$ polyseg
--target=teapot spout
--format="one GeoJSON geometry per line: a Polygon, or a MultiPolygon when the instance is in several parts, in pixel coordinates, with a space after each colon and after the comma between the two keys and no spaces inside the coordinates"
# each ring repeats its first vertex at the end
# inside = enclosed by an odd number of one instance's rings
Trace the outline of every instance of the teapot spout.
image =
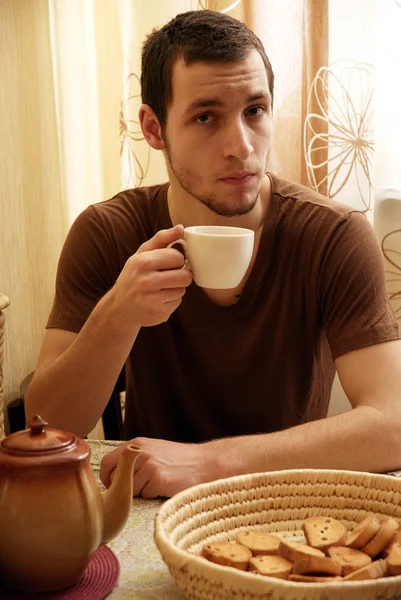
{"type": "Polygon", "coordinates": [[[134,467],[137,457],[144,451],[136,445],[127,445],[119,458],[114,477],[111,486],[102,493],[103,505],[104,522],[102,543],[106,543],[113,539],[124,527],[129,516],[132,504],[133,492],[134,467]]]}

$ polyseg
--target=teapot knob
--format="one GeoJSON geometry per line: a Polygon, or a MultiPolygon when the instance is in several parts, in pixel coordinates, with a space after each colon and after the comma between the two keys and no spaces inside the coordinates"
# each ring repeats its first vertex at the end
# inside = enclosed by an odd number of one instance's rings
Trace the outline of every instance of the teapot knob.
{"type": "Polygon", "coordinates": [[[45,432],[45,427],[49,424],[38,415],[36,415],[28,422],[27,427],[31,429],[30,435],[37,435],[45,432]]]}

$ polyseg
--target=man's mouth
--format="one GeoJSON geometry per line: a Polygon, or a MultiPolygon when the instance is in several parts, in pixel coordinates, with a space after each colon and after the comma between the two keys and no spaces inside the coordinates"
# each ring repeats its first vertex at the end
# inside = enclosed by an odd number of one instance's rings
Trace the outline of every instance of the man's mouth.
{"type": "Polygon", "coordinates": [[[228,184],[238,186],[243,186],[251,183],[256,175],[256,173],[249,171],[245,171],[234,171],[223,177],[219,179],[228,184]]]}

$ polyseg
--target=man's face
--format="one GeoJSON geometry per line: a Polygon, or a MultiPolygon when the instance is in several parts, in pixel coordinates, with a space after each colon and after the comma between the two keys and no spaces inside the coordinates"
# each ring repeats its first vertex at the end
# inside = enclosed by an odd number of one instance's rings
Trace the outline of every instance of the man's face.
{"type": "Polygon", "coordinates": [[[218,214],[224,216],[236,216],[248,213],[255,206],[265,171],[271,143],[272,129],[271,98],[265,69],[262,58],[256,50],[251,50],[244,60],[230,63],[194,63],[187,67],[181,59],[173,67],[172,79],[173,99],[168,111],[164,137],[171,182],[175,180],[184,190],[218,214]]]}

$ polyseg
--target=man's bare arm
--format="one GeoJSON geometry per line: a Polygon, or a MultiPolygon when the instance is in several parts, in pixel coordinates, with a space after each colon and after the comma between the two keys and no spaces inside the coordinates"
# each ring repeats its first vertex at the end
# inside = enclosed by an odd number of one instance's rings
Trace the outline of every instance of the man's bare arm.
{"type": "Polygon", "coordinates": [[[26,414],[28,419],[38,413],[53,426],[84,436],[95,426],[103,411],[139,331],[142,326],[151,326],[164,322],[180,304],[186,288],[191,283],[192,275],[188,270],[181,270],[184,259],[181,253],[173,249],[167,249],[166,245],[179,238],[183,229],[181,225],[169,230],[160,231],[150,240],[141,246],[137,253],[129,258],[115,285],[98,303],[79,334],[57,329],[47,331],[34,376],[26,396],[26,414]]]}
{"type": "Polygon", "coordinates": [[[53,427],[69,431],[83,437],[94,428],[105,407],[138,332],[138,328],[130,330],[117,319],[111,318],[111,307],[114,298],[107,294],[99,303],[79,334],[57,329],[47,330],[33,379],[28,389],[25,401],[25,410],[28,421],[34,414],[39,414],[53,427]],[[66,348],[59,352],[64,344],[66,348]]]}
{"type": "MultiPolygon", "coordinates": [[[[133,442],[144,448],[146,452],[136,461],[139,468],[135,478],[135,488],[137,492],[150,497],[161,495],[169,496],[191,485],[210,480],[246,473],[298,468],[322,468],[345,469],[378,472],[399,469],[401,464],[401,342],[397,340],[364,348],[349,353],[337,359],[336,364],[343,387],[353,407],[351,411],[325,419],[303,424],[277,433],[227,438],[201,444],[183,444],[137,437],[133,442]]],[[[102,479],[107,485],[121,450],[117,449],[104,459],[101,470],[102,479]]]]}

